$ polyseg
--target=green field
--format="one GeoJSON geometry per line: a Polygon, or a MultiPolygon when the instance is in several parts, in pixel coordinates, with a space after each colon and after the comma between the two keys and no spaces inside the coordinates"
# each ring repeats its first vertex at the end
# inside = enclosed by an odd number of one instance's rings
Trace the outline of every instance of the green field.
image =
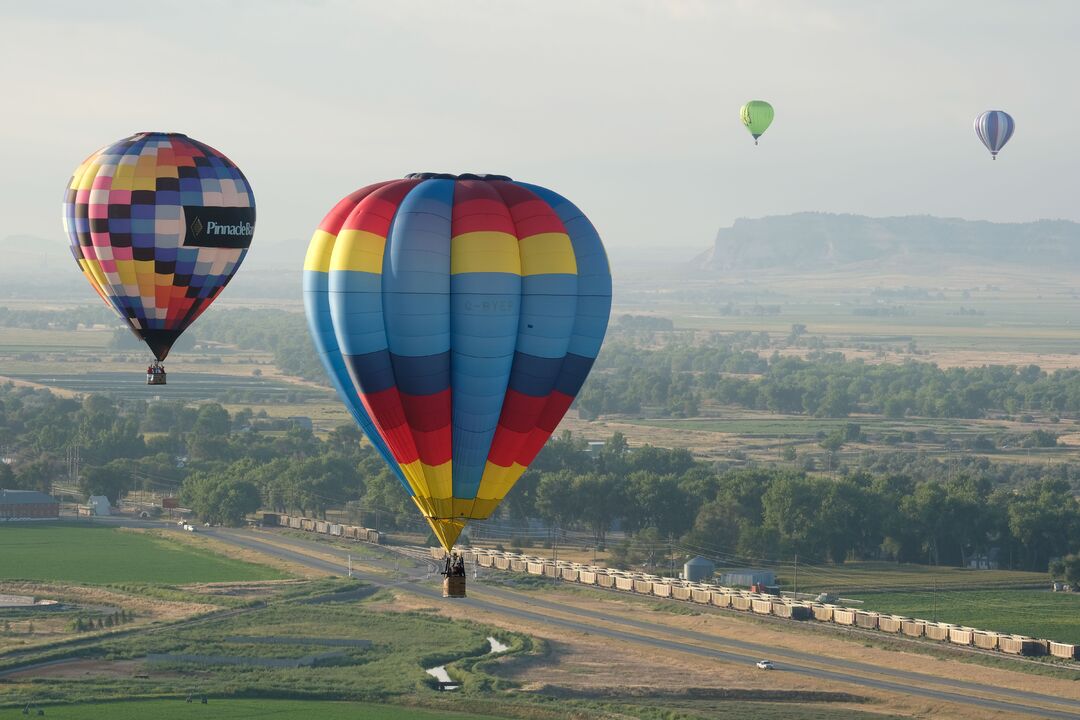
{"type": "Polygon", "coordinates": [[[896,592],[875,594],[853,594],[851,598],[863,600],[867,609],[929,620],[953,623],[983,629],[1080,644],[1080,594],[1054,593],[1044,590],[1002,590],[896,592]]]}
{"type": "Polygon", "coordinates": [[[729,417],[710,418],[621,420],[627,424],[675,429],[730,433],[747,436],[758,436],[772,439],[783,438],[812,437],[820,431],[828,432],[853,423],[859,425],[864,432],[889,432],[918,431],[928,429],[941,433],[958,434],[1001,431],[1006,428],[999,423],[978,422],[950,419],[917,418],[894,420],[879,417],[857,416],[842,418],[820,418],[803,415],[773,416],[723,408],[729,417]],[[733,412],[739,416],[732,417],[733,412]]]}
{"type": "MultiPolygon", "coordinates": [[[[835,565],[799,565],[798,570],[798,592],[827,592],[833,594],[903,592],[934,589],[969,590],[982,589],[986,590],[1028,588],[1045,588],[1049,581],[1045,573],[1009,570],[974,570],[961,568],[874,561],[858,561],[835,565]]],[[[776,567],[778,580],[785,590],[792,590],[795,578],[793,564],[776,567]]],[[[887,596],[879,593],[878,598],[887,596]]]]}
{"type": "MultiPolygon", "coordinates": [[[[213,699],[205,706],[197,702],[190,704],[182,700],[160,700],[47,707],[47,717],[75,720],[143,720],[148,717],[157,720],[180,720],[213,718],[217,720],[253,720],[263,718],[284,718],[315,717],[321,720],[491,720],[497,716],[468,714],[363,703],[251,699],[225,700],[213,699]]],[[[11,709],[6,711],[0,710],[0,719],[21,717],[20,710],[11,709]]]]}
{"type": "Polygon", "coordinates": [[[131,582],[180,584],[200,582],[251,581],[284,578],[284,574],[272,568],[241,561],[149,535],[86,523],[26,523],[0,526],[0,579],[44,580],[69,583],[102,584],[131,582]]]}

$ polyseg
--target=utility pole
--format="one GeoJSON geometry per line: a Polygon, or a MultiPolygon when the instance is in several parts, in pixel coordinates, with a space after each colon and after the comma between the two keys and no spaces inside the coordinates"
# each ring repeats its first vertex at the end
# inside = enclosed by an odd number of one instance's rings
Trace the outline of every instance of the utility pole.
{"type": "Polygon", "coordinates": [[[556,524],[553,530],[553,539],[552,541],[553,557],[555,568],[555,574],[553,580],[553,582],[557,583],[560,573],[558,566],[558,556],[557,552],[558,534],[558,525],[556,524]]]}
{"type": "Polygon", "coordinates": [[[351,578],[353,577],[352,565],[351,560],[351,553],[347,553],[348,563],[348,577],[351,578]]]}
{"type": "Polygon", "coordinates": [[[936,575],[934,579],[933,614],[933,618],[934,622],[937,622],[937,601],[938,585],[936,575]]]}
{"type": "Polygon", "coordinates": [[[798,557],[796,552],[794,559],[794,593],[796,600],[798,595],[798,557]]]}

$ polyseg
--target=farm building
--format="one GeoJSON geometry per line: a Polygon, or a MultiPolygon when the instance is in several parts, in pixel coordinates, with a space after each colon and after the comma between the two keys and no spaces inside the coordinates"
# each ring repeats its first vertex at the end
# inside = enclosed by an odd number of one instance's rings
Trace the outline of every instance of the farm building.
{"type": "Polygon", "coordinates": [[[23,490],[0,490],[0,521],[59,519],[59,502],[48,495],[37,491],[23,490]]]}
{"type": "Polygon", "coordinates": [[[683,579],[692,582],[698,582],[707,581],[712,578],[715,568],[712,562],[704,558],[697,556],[687,561],[684,565],[683,579]]]}
{"type": "Polygon", "coordinates": [[[999,561],[1000,549],[995,547],[985,554],[976,554],[970,557],[968,561],[968,568],[982,570],[998,570],[1000,565],[999,561]]]}
{"type": "Polygon", "coordinates": [[[87,504],[90,509],[90,514],[97,516],[107,516],[111,514],[112,508],[110,502],[106,496],[91,496],[87,504]]]}
{"type": "Polygon", "coordinates": [[[775,572],[771,570],[761,569],[738,569],[723,573],[721,580],[721,585],[727,586],[748,587],[756,584],[770,586],[775,584],[775,572]]]}

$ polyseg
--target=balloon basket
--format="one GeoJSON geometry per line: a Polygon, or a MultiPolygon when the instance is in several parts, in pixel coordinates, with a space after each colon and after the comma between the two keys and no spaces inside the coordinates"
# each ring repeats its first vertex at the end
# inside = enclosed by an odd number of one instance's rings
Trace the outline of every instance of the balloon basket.
{"type": "Polygon", "coordinates": [[[159,363],[155,363],[147,368],[146,383],[148,385],[167,385],[167,376],[164,367],[159,363]]]}
{"type": "Polygon", "coordinates": [[[463,576],[446,576],[443,581],[443,598],[466,598],[466,578],[463,576]]]}

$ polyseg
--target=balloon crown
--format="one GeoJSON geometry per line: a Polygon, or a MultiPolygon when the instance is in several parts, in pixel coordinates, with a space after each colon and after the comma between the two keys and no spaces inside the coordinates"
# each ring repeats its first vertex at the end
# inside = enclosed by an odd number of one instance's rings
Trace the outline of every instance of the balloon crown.
{"type": "Polygon", "coordinates": [[[404,179],[416,179],[420,180],[435,179],[464,180],[499,181],[509,181],[513,180],[509,176],[497,174],[475,173],[468,173],[458,174],[431,172],[420,172],[407,174],[404,179]]]}

